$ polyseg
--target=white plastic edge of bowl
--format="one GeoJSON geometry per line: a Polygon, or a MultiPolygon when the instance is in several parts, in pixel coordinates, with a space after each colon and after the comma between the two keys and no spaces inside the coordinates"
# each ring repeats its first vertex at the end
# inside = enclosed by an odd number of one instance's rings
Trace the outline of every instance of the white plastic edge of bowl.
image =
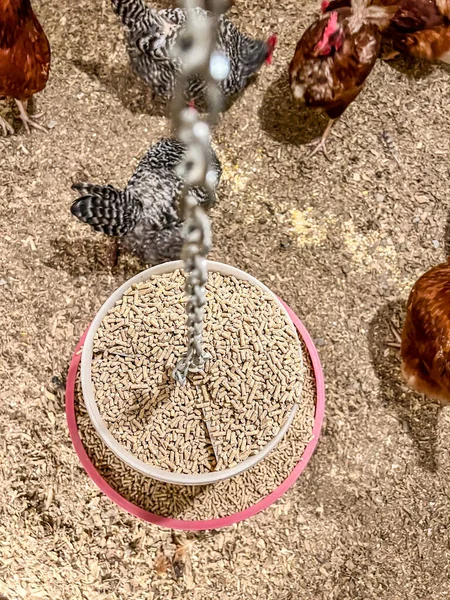
{"type": "MultiPolygon", "coordinates": [[[[295,416],[298,405],[294,405],[288,417],[274,438],[256,454],[249,457],[232,468],[200,474],[179,474],[157,468],[138,459],[117,442],[108,429],[99,412],[96,401],[91,376],[91,367],[93,352],[93,341],[97,330],[107,313],[132,285],[146,280],[153,276],[165,274],[184,267],[181,260],[161,264],[148,269],[129,279],[113,293],[101,307],[91,324],[84,343],[81,361],[81,382],[84,401],[91,420],[101,439],[118,458],[132,468],[151,478],[170,484],[194,486],[212,484],[237,475],[251,468],[267,456],[279,443],[289,428],[295,416]]],[[[211,261],[207,261],[208,270],[249,282],[263,290],[267,294],[274,298],[286,316],[297,337],[297,331],[288,314],[276,295],[266,286],[250,275],[238,269],[222,263],[211,261]]],[[[301,347],[299,342],[299,353],[303,371],[303,357],[301,347]]]]}

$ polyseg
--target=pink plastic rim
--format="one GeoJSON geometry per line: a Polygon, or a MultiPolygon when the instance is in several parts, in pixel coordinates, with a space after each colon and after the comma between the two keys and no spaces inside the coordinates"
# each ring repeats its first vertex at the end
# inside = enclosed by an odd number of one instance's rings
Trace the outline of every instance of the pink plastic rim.
{"type": "Polygon", "coordinates": [[[232,525],[251,517],[273,504],[294,484],[306,467],[317,445],[320,434],[324,416],[325,404],[325,393],[323,373],[318,353],[312,339],[304,325],[287,304],[282,302],[305,344],[311,358],[316,382],[317,398],[312,438],[299,461],[290,474],[280,485],[264,498],[247,509],[218,519],[192,521],[163,517],[141,508],[127,500],[111,487],[96,469],[85,450],[80,437],[76,420],[74,399],[76,378],[81,357],[80,351],[89,328],[85,331],[76,348],[71,361],[66,384],[66,415],[69,432],[74,448],[83,467],[88,475],[99,489],[115,503],[132,515],[158,526],[187,531],[216,529],[232,525]]]}

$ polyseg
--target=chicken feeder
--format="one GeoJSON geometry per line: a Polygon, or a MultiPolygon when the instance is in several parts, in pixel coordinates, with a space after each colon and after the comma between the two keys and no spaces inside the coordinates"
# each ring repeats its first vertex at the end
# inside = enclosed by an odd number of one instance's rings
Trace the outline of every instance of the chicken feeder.
{"type": "MultiPolygon", "coordinates": [[[[305,345],[311,360],[316,388],[316,401],[312,434],[311,438],[298,462],[284,481],[258,502],[241,511],[231,513],[221,518],[198,520],[192,520],[166,517],[144,509],[131,502],[113,488],[97,469],[88,455],[81,439],[75,411],[75,386],[78,372],[80,367],[81,358],[92,325],[82,336],[73,355],[68,374],[66,389],[66,412],[68,427],[74,448],[82,465],[91,479],[99,489],[115,503],[130,514],[155,525],[174,529],[190,531],[216,529],[232,525],[251,517],[270,506],[283,496],[302,474],[313,454],[318,442],[324,417],[325,403],[325,393],[323,373],[318,353],[313,341],[304,325],[291,309],[283,301],[279,300],[286,311],[305,345]]],[[[144,277],[143,272],[136,277],[144,277]]]]}

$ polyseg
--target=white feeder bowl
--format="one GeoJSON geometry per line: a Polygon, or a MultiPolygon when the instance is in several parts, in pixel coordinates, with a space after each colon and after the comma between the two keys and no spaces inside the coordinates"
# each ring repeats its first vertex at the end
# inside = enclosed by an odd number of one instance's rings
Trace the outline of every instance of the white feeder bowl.
{"type": "MultiPolygon", "coordinates": [[[[84,401],[91,420],[102,440],[119,459],[132,468],[154,479],[170,484],[193,486],[212,484],[235,476],[249,469],[265,458],[278,444],[289,428],[297,411],[298,405],[294,404],[288,417],[276,436],[256,454],[249,457],[231,468],[199,474],[183,474],[175,473],[155,467],[138,459],[121,445],[111,434],[101,416],[97,406],[91,375],[91,366],[93,354],[93,342],[97,330],[108,312],[131,286],[146,280],[153,276],[166,274],[184,268],[181,260],[158,265],[142,272],[127,281],[110,296],[100,309],[91,324],[84,343],[81,362],[81,382],[84,401]]],[[[249,282],[276,300],[277,304],[284,313],[297,338],[297,331],[282,303],[272,291],[252,276],[238,269],[222,263],[207,261],[208,272],[215,272],[249,282]]],[[[303,367],[303,357],[299,341],[299,355],[303,367]]]]}

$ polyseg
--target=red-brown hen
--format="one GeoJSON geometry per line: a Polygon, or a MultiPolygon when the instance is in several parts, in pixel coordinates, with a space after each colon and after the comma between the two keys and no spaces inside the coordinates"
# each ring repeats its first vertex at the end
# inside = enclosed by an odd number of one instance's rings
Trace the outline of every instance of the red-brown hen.
{"type": "MultiPolygon", "coordinates": [[[[392,45],[393,51],[382,58],[389,59],[394,58],[399,54],[407,54],[415,57],[432,61],[439,60],[450,65],[450,0],[373,0],[372,4],[386,7],[398,4],[397,11],[393,18],[389,27],[383,35],[383,39],[392,45]]],[[[325,13],[350,4],[350,0],[324,0],[321,10],[325,13]]]]}
{"type": "MultiPolygon", "coordinates": [[[[0,0],[0,98],[13,98],[17,104],[25,129],[29,133],[31,127],[46,131],[44,127],[35,122],[27,113],[27,101],[36,93],[41,91],[45,86],[48,80],[50,64],[50,46],[47,38],[39,22],[32,9],[30,0],[0,0]]],[[[0,127],[5,135],[14,132],[10,124],[0,116],[0,127]]]]}
{"type": "Polygon", "coordinates": [[[298,44],[289,71],[291,88],[294,98],[309,107],[325,111],[330,120],[321,139],[310,156],[322,150],[327,158],[326,141],[334,121],[340,117],[352,101],[358,96],[375,64],[381,45],[381,32],[388,26],[394,10],[381,7],[368,6],[369,0],[352,0],[350,8],[340,8],[324,16],[313,24],[306,30],[298,44]]]}
{"type": "Polygon", "coordinates": [[[402,373],[408,385],[413,389],[428,396],[439,400],[446,404],[450,403],[450,264],[448,262],[437,266],[426,273],[416,282],[409,296],[406,319],[403,328],[401,345],[402,373]]]}

